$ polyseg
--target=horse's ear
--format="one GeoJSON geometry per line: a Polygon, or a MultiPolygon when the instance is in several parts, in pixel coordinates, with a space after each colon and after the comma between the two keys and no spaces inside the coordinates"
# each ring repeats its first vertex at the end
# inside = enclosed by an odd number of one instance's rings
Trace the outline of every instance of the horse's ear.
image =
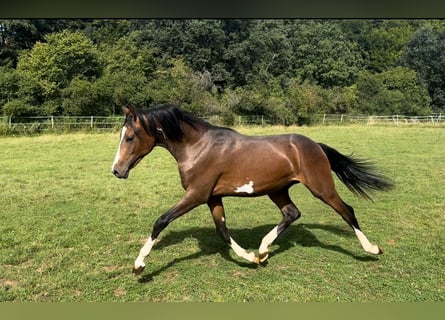
{"type": "Polygon", "coordinates": [[[124,114],[126,117],[129,116],[133,118],[133,119],[137,119],[136,118],[135,108],[131,106],[124,106],[123,109],[124,114]]]}

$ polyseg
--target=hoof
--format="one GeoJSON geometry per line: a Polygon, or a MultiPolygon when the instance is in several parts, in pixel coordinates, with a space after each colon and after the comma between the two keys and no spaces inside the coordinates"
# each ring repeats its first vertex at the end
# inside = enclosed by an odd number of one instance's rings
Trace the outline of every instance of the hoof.
{"type": "Polygon", "coordinates": [[[384,252],[382,248],[376,245],[374,245],[371,250],[366,250],[367,253],[374,255],[379,255],[384,253],[382,252],[384,252]]]}
{"type": "Polygon", "coordinates": [[[262,264],[267,260],[269,256],[269,252],[263,252],[265,253],[260,253],[259,256],[259,263],[262,264]]]}
{"type": "Polygon", "coordinates": [[[145,266],[138,266],[140,267],[135,268],[137,267],[133,267],[132,273],[136,275],[139,275],[144,271],[145,267],[145,266]]]}

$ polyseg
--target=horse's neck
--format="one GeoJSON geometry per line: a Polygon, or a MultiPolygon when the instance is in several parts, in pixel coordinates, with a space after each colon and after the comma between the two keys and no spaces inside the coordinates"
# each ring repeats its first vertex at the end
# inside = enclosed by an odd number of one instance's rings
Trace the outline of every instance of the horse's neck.
{"type": "Polygon", "coordinates": [[[197,124],[195,128],[185,123],[181,123],[184,134],[181,142],[173,142],[169,141],[163,146],[169,151],[176,160],[179,163],[189,158],[195,149],[203,146],[204,136],[208,128],[202,124],[197,124]]]}

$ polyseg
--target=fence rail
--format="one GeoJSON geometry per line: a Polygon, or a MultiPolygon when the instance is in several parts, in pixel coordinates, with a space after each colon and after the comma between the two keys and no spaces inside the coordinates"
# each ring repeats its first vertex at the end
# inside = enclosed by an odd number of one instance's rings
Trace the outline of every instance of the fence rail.
{"type": "Polygon", "coordinates": [[[336,114],[328,114],[318,115],[314,118],[316,123],[325,125],[332,124],[360,124],[371,125],[375,124],[398,125],[421,125],[419,124],[428,125],[435,125],[445,124],[445,116],[440,113],[438,114],[432,114],[428,116],[409,116],[401,115],[379,116],[364,116],[358,115],[336,114]]]}
{"type": "Polygon", "coordinates": [[[103,117],[101,116],[79,116],[75,117],[59,116],[49,116],[45,117],[0,117],[0,133],[26,133],[49,132],[59,132],[80,131],[84,131],[88,130],[92,131],[111,130],[117,129],[121,127],[123,120],[122,116],[103,117]]]}
{"type": "MultiPolygon", "coordinates": [[[[82,117],[52,116],[46,117],[0,117],[0,134],[21,134],[52,132],[89,131],[110,131],[117,130],[121,127],[123,120],[123,116],[113,116],[109,117],[95,116],[82,117]]],[[[314,125],[346,125],[350,124],[373,125],[393,125],[397,126],[408,125],[423,125],[434,126],[445,125],[445,115],[439,114],[434,114],[427,116],[406,116],[402,115],[380,116],[366,116],[342,114],[320,114],[313,117],[310,123],[314,125]]],[[[252,125],[291,125],[284,120],[259,115],[257,116],[236,116],[233,125],[237,126],[252,125]]],[[[222,124],[222,118],[216,115],[202,118],[212,123],[217,124],[222,124]]]]}

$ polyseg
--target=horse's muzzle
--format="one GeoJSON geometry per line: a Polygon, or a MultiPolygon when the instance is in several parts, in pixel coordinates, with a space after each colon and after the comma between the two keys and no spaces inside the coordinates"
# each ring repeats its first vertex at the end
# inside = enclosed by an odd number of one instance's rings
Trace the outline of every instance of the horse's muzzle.
{"type": "Polygon", "coordinates": [[[113,168],[112,171],[112,172],[114,175],[116,177],[120,179],[126,179],[128,178],[129,170],[124,171],[123,173],[118,171],[118,170],[113,168]]]}

